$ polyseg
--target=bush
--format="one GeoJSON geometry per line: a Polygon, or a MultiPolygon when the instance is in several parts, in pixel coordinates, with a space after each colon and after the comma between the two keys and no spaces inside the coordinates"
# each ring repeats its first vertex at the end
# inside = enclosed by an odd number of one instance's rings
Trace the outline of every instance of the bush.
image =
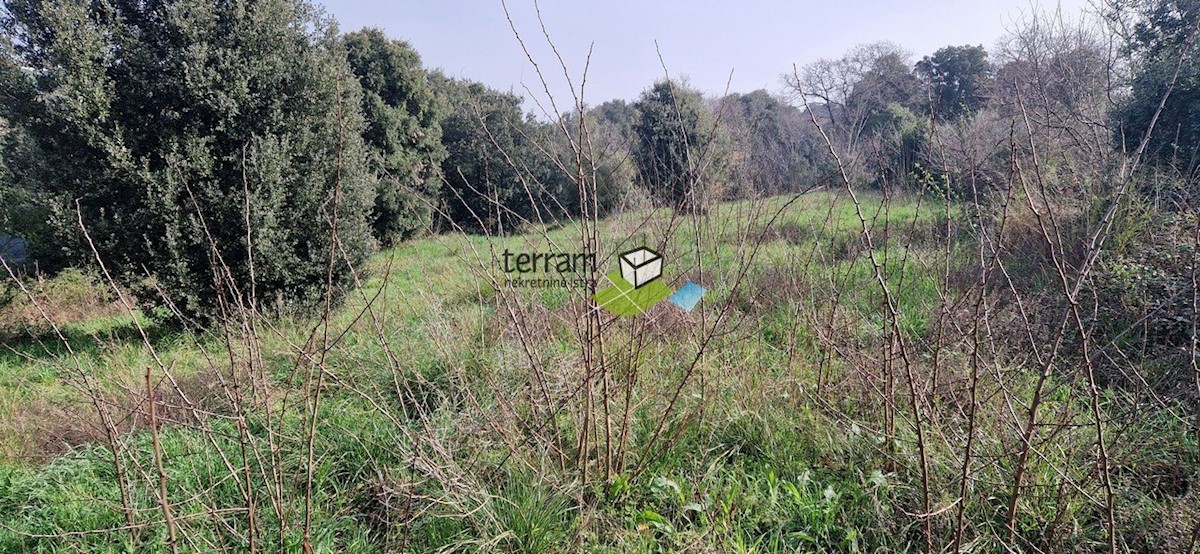
{"type": "Polygon", "coordinates": [[[1194,233],[1197,215],[1193,214],[1167,215],[1147,229],[1146,236],[1125,253],[1116,254],[1099,268],[1094,280],[1093,289],[1098,298],[1096,319],[1109,340],[1118,340],[1120,344],[1144,344],[1152,346],[1183,347],[1191,344],[1192,323],[1197,316],[1193,306],[1192,273],[1197,257],[1194,233]]]}
{"type": "Polygon", "coordinates": [[[0,286],[0,336],[33,332],[49,331],[48,315],[56,326],[78,323],[118,314],[122,311],[114,295],[95,273],[69,268],[50,278],[40,275],[35,278],[21,278],[21,282],[6,278],[0,286]],[[23,286],[34,297],[32,302],[19,285],[23,286]]]}
{"type": "Polygon", "coordinates": [[[10,160],[16,187],[44,194],[59,243],[67,247],[77,264],[92,260],[91,247],[79,231],[78,217],[87,227],[97,252],[117,278],[146,302],[173,305],[182,316],[204,320],[217,314],[222,303],[256,300],[270,304],[309,304],[321,297],[330,275],[335,288],[349,282],[349,266],[363,260],[374,246],[367,223],[375,189],[361,137],[360,90],[331,25],[303,0],[271,0],[249,4],[181,0],[153,3],[122,3],[96,10],[85,4],[56,5],[9,0],[4,32],[25,38],[12,59],[1,60],[0,77],[17,99],[8,110],[12,124],[28,132],[38,155],[10,160]]]}
{"type": "Polygon", "coordinates": [[[478,83],[439,77],[435,78],[438,90],[451,109],[442,123],[443,139],[448,155],[441,165],[446,179],[443,195],[447,216],[453,224],[466,230],[505,233],[517,231],[523,223],[551,221],[563,216],[561,205],[568,186],[573,186],[559,168],[555,167],[542,144],[548,144],[553,140],[551,128],[524,117],[520,107],[522,100],[519,96],[494,90],[478,83]]]}
{"type": "Polygon", "coordinates": [[[370,149],[371,160],[380,178],[371,222],[375,238],[386,246],[429,229],[442,175],[441,163],[447,155],[442,143],[441,110],[422,66],[419,54],[406,42],[389,40],[379,29],[365,29],[343,37],[350,64],[363,89],[363,110],[367,123],[364,137],[370,149]]]}

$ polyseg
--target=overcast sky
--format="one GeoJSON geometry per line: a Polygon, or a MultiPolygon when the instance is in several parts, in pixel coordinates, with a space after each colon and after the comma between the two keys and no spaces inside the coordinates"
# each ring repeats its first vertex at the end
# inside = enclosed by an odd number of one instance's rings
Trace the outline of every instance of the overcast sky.
{"type": "MultiPolygon", "coordinates": [[[[886,40],[910,50],[916,60],[944,45],[981,44],[990,49],[1018,17],[1036,7],[1027,0],[806,1],[767,1],[719,2],[707,0],[592,0],[588,1],[544,0],[539,3],[547,31],[568,65],[577,89],[589,48],[593,48],[584,97],[591,106],[616,97],[631,100],[665,73],[654,46],[656,40],[671,76],[687,76],[696,88],[713,95],[730,92],[747,92],[761,88],[779,92],[781,74],[815,59],[837,57],[855,44],[886,40]]],[[[494,88],[526,94],[525,86],[544,99],[541,83],[512,32],[500,0],[324,0],[324,4],[346,32],[366,26],[380,27],[391,37],[407,40],[417,49],[427,67],[440,67],[450,75],[478,80],[494,88]]],[[[549,79],[552,93],[568,98],[559,105],[562,112],[571,104],[565,79],[539,28],[533,0],[506,0],[515,26],[549,79]]],[[[1065,13],[1074,15],[1087,6],[1087,0],[1042,1],[1042,9],[1060,7],[1065,13]]],[[[528,99],[526,110],[538,110],[528,99]]]]}

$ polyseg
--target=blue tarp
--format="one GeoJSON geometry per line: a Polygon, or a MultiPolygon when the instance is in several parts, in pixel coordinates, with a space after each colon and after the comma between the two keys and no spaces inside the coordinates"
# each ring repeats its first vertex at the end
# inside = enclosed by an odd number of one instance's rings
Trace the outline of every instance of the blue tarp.
{"type": "Polygon", "coordinates": [[[706,289],[688,280],[684,286],[668,298],[668,301],[678,306],[686,311],[690,311],[694,308],[706,291],[706,289]]]}
{"type": "Polygon", "coordinates": [[[0,255],[7,264],[19,264],[25,262],[28,256],[27,241],[21,238],[0,236],[0,255]]]}

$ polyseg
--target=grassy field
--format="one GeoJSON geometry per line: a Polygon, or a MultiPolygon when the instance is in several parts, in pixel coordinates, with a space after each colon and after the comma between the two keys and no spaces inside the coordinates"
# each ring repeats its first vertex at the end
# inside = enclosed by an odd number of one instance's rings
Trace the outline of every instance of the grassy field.
{"type": "MultiPolygon", "coordinates": [[[[503,251],[577,252],[582,237],[579,227],[533,228],[518,236],[493,238],[447,234],[417,240],[374,257],[345,304],[327,317],[301,314],[231,320],[224,330],[198,334],[159,328],[141,314],[124,310],[97,278],[80,274],[40,287],[37,297],[81,310],[54,309],[57,332],[26,302],[10,309],[0,362],[0,552],[301,551],[306,540],[319,552],[686,552],[923,551],[930,545],[976,551],[1088,551],[1105,541],[1103,487],[1097,478],[1089,399],[1065,356],[1048,373],[1011,529],[1007,521],[1025,414],[1042,373],[1026,348],[996,338],[1040,325],[1037,317],[1018,329],[1014,287],[979,284],[981,257],[970,216],[930,198],[869,196],[857,206],[836,192],[719,205],[705,217],[676,219],[666,212],[624,214],[602,222],[597,233],[600,270],[616,270],[614,254],[644,244],[663,249],[668,285],[692,280],[710,291],[692,313],[662,303],[638,318],[591,317],[583,291],[507,288],[496,260],[503,251]]],[[[1198,508],[1196,440],[1178,406],[1162,405],[1133,414],[1116,409],[1121,390],[1104,392],[1121,545],[1134,551],[1185,549],[1198,508]]]]}

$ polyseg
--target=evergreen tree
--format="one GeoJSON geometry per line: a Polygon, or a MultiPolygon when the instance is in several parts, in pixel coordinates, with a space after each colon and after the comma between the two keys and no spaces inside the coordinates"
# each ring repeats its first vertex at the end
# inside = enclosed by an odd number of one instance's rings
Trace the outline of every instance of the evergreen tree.
{"type": "Polygon", "coordinates": [[[703,103],[700,93],[673,81],[664,80],[656,83],[642,94],[636,106],[639,115],[633,129],[636,140],[633,155],[640,182],[650,190],[652,195],[676,209],[687,211],[703,209],[706,194],[703,186],[713,159],[714,134],[711,117],[703,103]]]}
{"type": "Polygon", "coordinates": [[[1141,142],[1144,135],[1151,130],[1150,125],[1169,86],[1173,85],[1151,134],[1147,152],[1158,161],[1173,166],[1192,179],[1200,176],[1200,25],[1200,0],[1154,0],[1137,6],[1137,23],[1129,46],[1134,60],[1134,72],[1130,96],[1116,112],[1118,146],[1131,151],[1141,142]]]}
{"type": "Polygon", "coordinates": [[[367,122],[364,137],[371,151],[371,160],[379,176],[379,183],[372,219],[374,237],[387,246],[429,228],[442,177],[441,163],[447,155],[442,142],[441,111],[417,52],[405,42],[389,40],[379,29],[365,29],[348,35],[344,39],[350,64],[363,89],[362,109],[367,122]]]}
{"type": "Polygon", "coordinates": [[[348,283],[348,265],[361,262],[373,247],[367,220],[375,189],[361,136],[360,89],[350,70],[333,26],[302,0],[212,3],[205,0],[119,1],[101,4],[7,0],[4,31],[20,38],[12,57],[4,59],[0,81],[14,96],[6,117],[28,134],[36,154],[9,160],[16,186],[46,195],[59,241],[80,264],[93,258],[77,224],[76,205],[101,258],[118,278],[150,305],[170,302],[186,316],[212,317],[223,303],[255,297],[259,302],[308,304],[323,297],[331,258],[335,288],[348,283]]]}
{"type": "Polygon", "coordinates": [[[438,87],[450,108],[443,122],[443,140],[448,154],[442,166],[446,181],[443,197],[449,219],[456,225],[468,230],[501,233],[516,232],[523,222],[548,222],[564,216],[567,208],[563,203],[570,182],[567,176],[552,162],[548,150],[554,139],[552,127],[525,117],[520,108],[522,99],[518,96],[493,90],[479,83],[449,79],[437,76],[438,87]]]}
{"type": "Polygon", "coordinates": [[[915,69],[932,90],[934,108],[941,119],[952,120],[971,115],[978,112],[985,104],[987,88],[994,72],[983,46],[964,46],[946,46],[938,50],[931,56],[927,56],[917,63],[915,69]]]}

